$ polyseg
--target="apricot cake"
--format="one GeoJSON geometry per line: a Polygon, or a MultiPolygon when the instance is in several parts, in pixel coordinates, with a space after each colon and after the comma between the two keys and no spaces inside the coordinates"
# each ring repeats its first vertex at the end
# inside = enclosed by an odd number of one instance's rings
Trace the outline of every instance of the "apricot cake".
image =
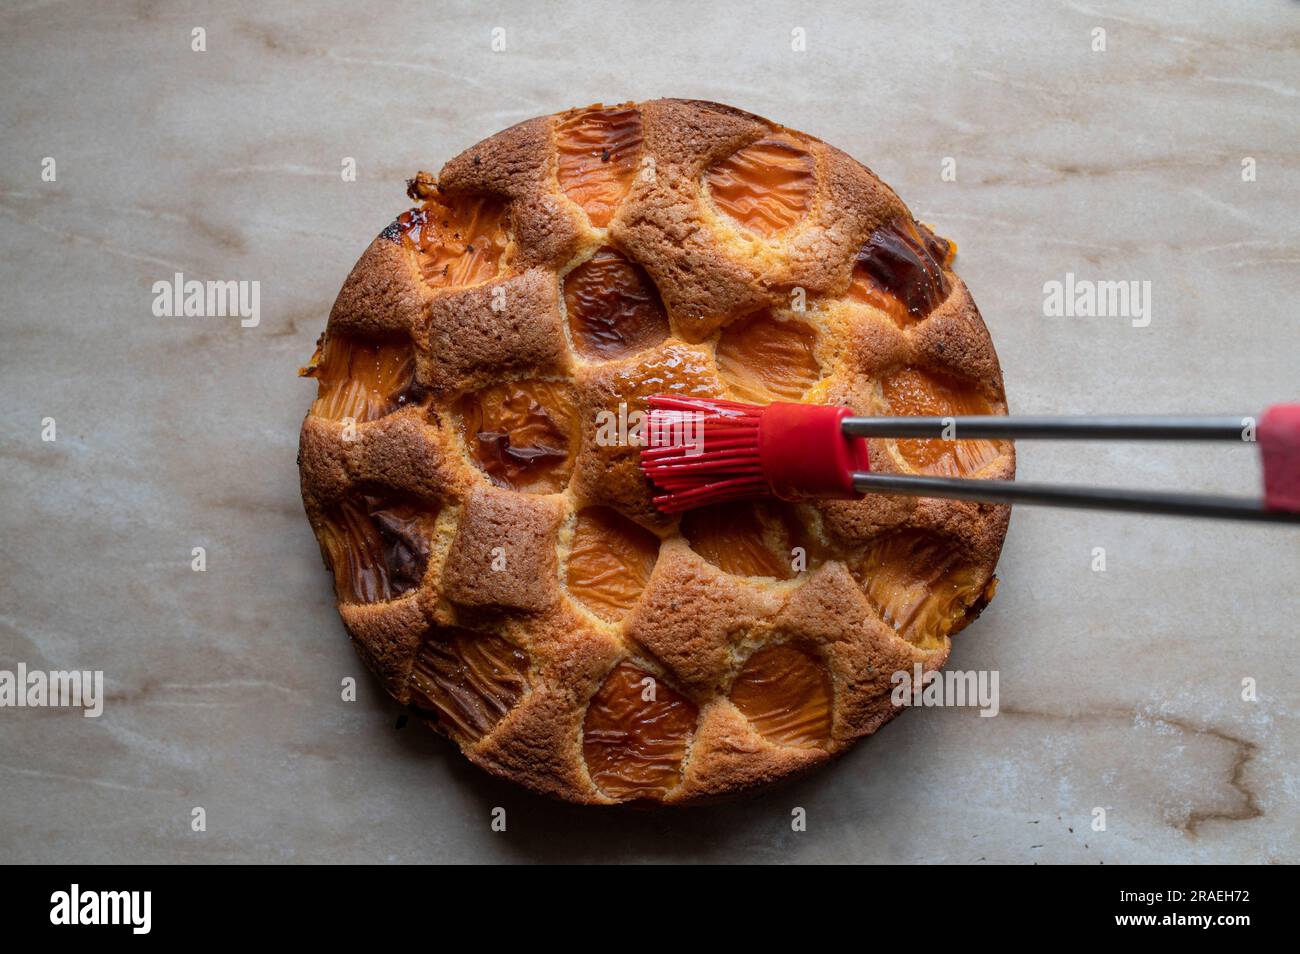
{"type": "MultiPolygon", "coordinates": [[[[637,461],[645,398],[657,393],[845,404],[864,414],[1006,413],[1001,373],[990,338],[966,287],[950,269],[954,246],[927,229],[865,166],[817,139],[733,108],[707,102],[662,100],[576,110],[515,125],[408,183],[412,207],[374,239],[343,285],[310,367],[319,391],[302,427],[299,459],[305,508],[333,578],[340,614],[357,650],[388,692],[456,743],[467,758],[492,773],[573,802],[690,802],[757,786],[822,764],[894,717],[892,674],[944,665],[952,638],[991,598],[1007,508],[965,502],[878,496],[855,501],[734,503],[669,517],[657,512],[637,461]]],[[[1011,478],[1014,452],[1000,442],[873,441],[872,464],[878,471],[1011,478]]]]}

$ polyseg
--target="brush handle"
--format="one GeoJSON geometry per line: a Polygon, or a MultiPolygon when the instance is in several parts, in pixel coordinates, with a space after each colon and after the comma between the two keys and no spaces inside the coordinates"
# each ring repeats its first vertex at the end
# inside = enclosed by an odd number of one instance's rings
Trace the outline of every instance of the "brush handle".
{"type": "Polygon", "coordinates": [[[1017,484],[1015,492],[992,481],[967,481],[985,489],[932,495],[997,502],[1017,502],[1203,516],[1297,522],[1292,518],[1300,509],[1300,403],[1276,403],[1258,417],[1199,416],[1193,417],[1124,416],[1096,417],[986,416],[922,417],[844,417],[841,423],[845,436],[861,438],[876,437],[950,439],[1030,439],[1177,440],[1258,443],[1263,467],[1264,497],[1262,501],[1201,495],[1172,495],[1155,492],[1075,488],[1056,488],[1017,484]],[[980,496],[981,492],[996,493],[998,497],[980,496]]]}
{"type": "Polygon", "coordinates": [[[1208,416],[1186,417],[1141,416],[1075,417],[1026,416],[956,416],[948,417],[845,417],[842,423],[844,435],[854,437],[924,438],[944,439],[946,427],[952,425],[952,439],[1027,439],[1227,441],[1248,441],[1257,419],[1252,417],[1208,416]]]}
{"type": "Polygon", "coordinates": [[[1187,516],[1283,523],[1300,523],[1300,512],[1270,509],[1264,501],[1215,495],[1029,483],[1013,481],[915,476],[861,472],[853,472],[853,486],[860,493],[877,493],[965,500],[1004,504],[1024,504],[1182,516],[1187,516]]]}

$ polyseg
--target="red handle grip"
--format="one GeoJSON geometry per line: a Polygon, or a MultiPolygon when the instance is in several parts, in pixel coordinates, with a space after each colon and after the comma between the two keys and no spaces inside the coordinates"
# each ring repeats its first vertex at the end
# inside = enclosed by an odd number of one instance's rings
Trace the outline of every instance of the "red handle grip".
{"type": "Polygon", "coordinates": [[[852,472],[869,470],[868,446],[864,439],[843,435],[842,420],[853,412],[847,407],[776,402],[762,408],[758,432],[759,456],[763,473],[775,495],[784,500],[815,498],[850,499],[859,496],[853,487],[852,472]]]}
{"type": "Polygon", "coordinates": [[[1269,509],[1300,512],[1300,403],[1274,405],[1267,409],[1258,422],[1257,435],[1262,460],[1265,504],[1269,509]]]}

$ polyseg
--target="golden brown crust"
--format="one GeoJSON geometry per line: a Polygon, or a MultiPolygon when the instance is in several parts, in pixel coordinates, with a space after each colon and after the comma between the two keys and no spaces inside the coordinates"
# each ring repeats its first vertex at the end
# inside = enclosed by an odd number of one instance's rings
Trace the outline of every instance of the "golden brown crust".
{"type": "MultiPolygon", "coordinates": [[[[891,413],[882,383],[907,368],[959,382],[999,414],[1006,410],[1002,376],[990,337],[964,283],[943,262],[944,294],[928,313],[903,322],[852,291],[859,250],[890,224],[912,219],[902,201],[864,166],[824,142],[732,107],[699,101],[662,100],[616,108],[636,110],[635,174],[616,192],[607,227],[561,186],[558,169],[561,126],[582,111],[528,120],[480,143],[413,183],[411,196],[450,207],[485,196],[504,204],[502,258],[459,285],[440,261],[432,284],[401,220],[372,242],[349,275],[330,314],[326,339],[380,343],[410,356],[410,382],[396,381],[401,361],[358,350],[354,362],[377,382],[353,420],[339,420],[335,404],[315,407],[302,426],[299,457],[304,505],[328,565],[347,520],[374,521],[361,558],[401,580],[388,599],[366,602],[346,593],[339,610],[362,659],[396,700],[413,706],[485,770],[562,799],[595,804],[624,800],[603,790],[584,756],[585,718],[618,667],[631,664],[693,716],[685,740],[655,740],[658,749],[681,753],[671,784],[647,790],[643,797],[671,804],[710,799],[775,781],[824,763],[899,713],[890,698],[895,672],[942,667],[951,648],[947,634],[925,639],[888,620],[864,563],[882,541],[922,539],[960,562],[968,585],[946,634],[958,631],[983,608],[1007,526],[1007,508],[953,501],[873,496],[854,501],[818,501],[792,511],[811,559],[784,580],[726,570],[684,536],[678,521],[655,510],[633,446],[600,438],[597,420],[642,409],[649,394],[731,395],[715,356],[720,331],[763,310],[815,329],[817,374],[803,400],[847,405],[862,413],[891,413]],[[573,465],[558,492],[528,492],[484,471],[463,431],[461,398],[502,382],[571,381],[578,435],[571,448],[543,426],[553,408],[522,410],[544,436],[498,444],[507,464],[568,452],[573,465]],[[608,361],[574,347],[563,291],[564,275],[607,245],[644,269],[661,298],[672,332],[667,339],[608,361]],[[776,140],[808,157],[815,183],[799,221],[767,237],[750,231],[715,202],[704,180],[711,168],[760,140],[776,140]],[[755,654],[781,643],[799,649],[828,680],[830,713],[822,741],[787,743],[762,735],[730,695],[755,654]],[[660,545],[644,588],[624,614],[594,613],[567,570],[580,510],[604,506],[652,531],[660,545]],[[450,685],[447,720],[426,708],[440,692],[438,678],[450,685]],[[491,648],[490,662],[454,656],[478,638],[491,648]]],[[[874,470],[912,472],[896,441],[872,440],[874,470]]],[[[1008,446],[981,463],[979,476],[1013,478],[1015,456],[1008,446]]]]}
{"type": "Polygon", "coordinates": [[[692,757],[685,771],[681,785],[670,800],[675,803],[703,799],[712,799],[764,785],[810,768],[827,760],[829,754],[823,749],[798,749],[774,745],[756,732],[745,717],[725,697],[718,699],[702,712],[693,747],[708,754],[708,758],[692,757]]]}
{"type": "Polygon", "coordinates": [[[411,407],[372,422],[358,423],[350,440],[346,435],[348,426],[309,416],[304,423],[300,439],[300,467],[308,512],[322,509],[359,488],[389,488],[400,493],[435,501],[459,494],[471,478],[449,443],[453,438],[428,420],[422,409],[411,407]]]}
{"type": "Polygon", "coordinates": [[[350,273],[331,310],[328,327],[331,332],[381,336],[406,334],[423,324],[432,294],[420,280],[408,253],[389,239],[379,236],[370,244],[350,273]]]}
{"type": "Polygon", "coordinates": [[[462,512],[456,534],[448,554],[443,577],[442,595],[456,605],[477,609],[509,609],[540,612],[560,600],[555,540],[562,513],[560,502],[544,497],[533,497],[490,486],[479,486],[472,490],[462,512]]]}
{"type": "Polygon", "coordinates": [[[582,239],[582,229],[568,204],[560,199],[550,185],[553,169],[550,134],[551,117],[539,117],[516,125],[480,143],[448,162],[438,177],[439,189],[452,196],[459,193],[495,195],[510,202],[517,249],[516,260],[519,269],[537,266],[557,268],[574,255],[582,239]]]}
{"type": "Polygon", "coordinates": [[[655,572],[627,623],[625,633],[630,642],[664,665],[679,684],[701,700],[706,700],[725,687],[735,670],[734,649],[776,613],[784,599],[779,595],[748,584],[708,564],[679,540],[661,547],[655,572]]]}
{"type": "Polygon", "coordinates": [[[481,388],[501,379],[567,374],[570,360],[559,309],[559,293],[553,274],[541,268],[531,268],[521,274],[470,288],[434,296],[425,312],[425,321],[417,338],[417,381],[438,394],[481,388]]]}
{"type": "Polygon", "coordinates": [[[379,678],[385,689],[401,703],[409,702],[409,680],[413,662],[426,626],[425,612],[416,594],[392,602],[375,605],[344,604],[340,606],[340,612],[358,653],[366,664],[379,678]]]}
{"type": "Polygon", "coordinates": [[[686,341],[701,341],[728,319],[742,316],[776,300],[776,295],[756,282],[753,266],[726,255],[708,231],[704,201],[697,179],[707,165],[762,137],[769,126],[746,116],[722,113],[673,100],[644,104],[642,114],[646,154],[654,160],[653,166],[644,165],[611,228],[611,237],[647,270],[662,295],[674,333],[686,341]]]}

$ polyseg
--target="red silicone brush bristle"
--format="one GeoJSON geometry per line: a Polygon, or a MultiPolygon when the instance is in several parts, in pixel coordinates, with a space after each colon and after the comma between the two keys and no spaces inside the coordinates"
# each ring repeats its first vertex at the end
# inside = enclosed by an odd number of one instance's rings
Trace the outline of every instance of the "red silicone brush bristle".
{"type": "Polygon", "coordinates": [[[866,441],[844,436],[842,424],[851,411],[845,407],[778,402],[762,407],[724,400],[653,396],[641,466],[647,478],[662,492],[652,500],[661,511],[672,513],[717,503],[770,495],[789,501],[812,499],[851,499],[858,496],[852,475],[871,469],[866,441]]]}
{"type": "Polygon", "coordinates": [[[719,503],[771,494],[759,451],[759,425],[763,407],[723,400],[652,396],[646,431],[646,445],[641,452],[642,472],[662,493],[653,498],[654,505],[667,514],[719,503]]]}

